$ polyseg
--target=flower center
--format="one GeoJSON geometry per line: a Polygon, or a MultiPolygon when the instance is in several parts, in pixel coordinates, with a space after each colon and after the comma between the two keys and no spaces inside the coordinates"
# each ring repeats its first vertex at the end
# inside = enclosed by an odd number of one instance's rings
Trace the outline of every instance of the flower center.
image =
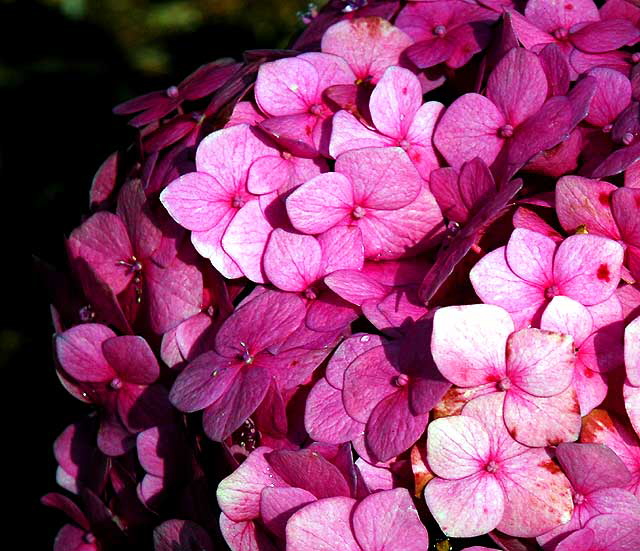
{"type": "Polygon", "coordinates": [[[558,288],[554,285],[552,285],[544,290],[544,295],[545,299],[550,300],[556,296],[560,295],[559,294],[558,288]]]}
{"type": "Polygon", "coordinates": [[[409,141],[405,139],[404,139],[400,141],[398,145],[404,150],[406,151],[410,146],[411,145],[409,141]]]}
{"type": "Polygon", "coordinates": [[[351,0],[346,2],[345,1],[345,5],[342,10],[342,13],[350,13],[362,8],[368,5],[368,0],[351,0]]]}
{"type": "Polygon", "coordinates": [[[358,206],[355,206],[352,212],[352,216],[357,219],[359,219],[365,216],[366,212],[366,211],[362,206],[356,205],[358,206]]]}
{"type": "Polygon", "coordinates": [[[441,37],[445,35],[447,31],[445,25],[439,24],[440,25],[436,25],[433,29],[433,34],[436,36],[441,37]]]}
{"type": "Polygon", "coordinates": [[[575,505],[580,505],[585,501],[585,497],[584,495],[577,492],[574,492],[572,496],[573,501],[575,505]]]}
{"type": "Polygon", "coordinates": [[[551,33],[557,40],[562,41],[567,40],[569,35],[569,31],[565,28],[561,27],[559,27],[551,33]]]}
{"type": "Polygon", "coordinates": [[[309,107],[309,112],[314,115],[319,116],[323,115],[324,109],[323,105],[319,104],[314,104],[309,107]]]}
{"type": "Polygon", "coordinates": [[[238,209],[245,205],[246,201],[240,196],[234,196],[232,200],[232,207],[238,209]]]}
{"type": "Polygon", "coordinates": [[[81,321],[84,322],[89,322],[95,318],[95,313],[94,313],[91,305],[87,305],[82,307],[79,309],[79,316],[81,321]]]}
{"type": "Polygon", "coordinates": [[[318,297],[315,291],[311,286],[304,291],[304,296],[309,300],[314,300],[318,297]]]}
{"type": "Polygon", "coordinates": [[[179,96],[179,91],[177,87],[176,86],[172,86],[166,89],[166,95],[171,98],[175,98],[179,96]]]}
{"type": "Polygon", "coordinates": [[[504,378],[497,382],[497,388],[502,391],[508,391],[511,387],[512,385],[510,380],[508,377],[504,377],[504,378]]]}
{"type": "Polygon", "coordinates": [[[637,63],[640,62],[640,52],[636,52],[632,54],[631,59],[633,63],[637,63]]]}
{"type": "Polygon", "coordinates": [[[94,535],[90,532],[88,532],[84,534],[83,539],[85,543],[90,544],[94,543],[96,539],[94,535]]]}
{"type": "Polygon", "coordinates": [[[394,378],[393,383],[395,386],[401,388],[407,385],[409,381],[409,379],[408,375],[407,375],[403,373],[400,374],[394,378]]]}
{"type": "Polygon", "coordinates": [[[241,341],[240,344],[242,346],[244,350],[242,354],[241,358],[244,363],[248,365],[252,364],[254,360],[254,358],[250,353],[248,349],[248,347],[245,343],[241,341]]]}
{"type": "Polygon", "coordinates": [[[631,132],[626,132],[622,137],[622,141],[625,145],[629,145],[633,142],[634,138],[634,134],[631,132]]]}
{"type": "Polygon", "coordinates": [[[142,271],[143,267],[140,261],[138,261],[136,257],[132,256],[129,260],[122,260],[118,261],[118,264],[128,267],[128,273],[137,273],[142,271]]]}
{"type": "Polygon", "coordinates": [[[498,133],[499,137],[504,138],[510,138],[513,134],[514,130],[513,126],[509,124],[506,124],[498,129],[498,133]]]}
{"type": "Polygon", "coordinates": [[[608,124],[603,127],[602,128],[602,132],[605,133],[610,133],[613,127],[613,125],[612,124],[608,124]]]}
{"type": "Polygon", "coordinates": [[[109,386],[114,390],[118,390],[123,387],[122,386],[123,384],[121,379],[117,377],[115,377],[110,381],[109,386]]]}
{"type": "Polygon", "coordinates": [[[485,469],[487,472],[491,473],[495,473],[498,469],[498,465],[496,461],[492,460],[486,464],[485,469]]]}
{"type": "Polygon", "coordinates": [[[290,160],[292,158],[292,154],[290,152],[286,151],[282,151],[281,153],[281,157],[286,160],[290,160]]]}

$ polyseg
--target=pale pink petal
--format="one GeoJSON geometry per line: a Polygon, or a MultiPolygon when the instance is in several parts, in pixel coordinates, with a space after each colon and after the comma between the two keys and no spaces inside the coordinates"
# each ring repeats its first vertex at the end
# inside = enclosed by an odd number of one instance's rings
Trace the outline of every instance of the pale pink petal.
{"type": "Polygon", "coordinates": [[[312,549],[316,551],[363,551],[355,540],[350,525],[350,519],[353,508],[357,502],[353,499],[345,497],[334,497],[321,500],[310,504],[293,514],[286,525],[287,551],[308,551],[312,549]]]}
{"type": "Polygon", "coordinates": [[[305,290],[318,279],[321,272],[322,260],[322,252],[321,247],[317,240],[311,236],[297,234],[280,229],[276,229],[271,234],[264,255],[264,272],[271,283],[284,291],[299,292],[305,290]]]}
{"type": "Polygon", "coordinates": [[[364,550],[384,549],[386,551],[422,551],[428,547],[428,534],[418,515],[417,511],[407,490],[403,488],[378,492],[366,497],[357,505],[352,517],[353,530],[357,540],[364,550]]]}
{"type": "Polygon", "coordinates": [[[519,537],[534,537],[540,535],[561,524],[567,523],[571,519],[573,508],[570,483],[544,449],[530,449],[504,463],[499,471],[501,484],[505,493],[505,506],[504,515],[496,528],[509,535],[519,537]]]}
{"type": "Polygon", "coordinates": [[[500,307],[486,304],[447,307],[437,310],[434,316],[434,326],[431,344],[431,350],[435,362],[444,377],[458,386],[467,387],[475,386],[503,378],[506,374],[505,349],[507,338],[514,329],[513,321],[507,312],[500,307]]]}
{"type": "Polygon", "coordinates": [[[441,115],[444,110],[444,106],[439,102],[434,101],[430,101],[423,104],[416,113],[406,135],[406,139],[409,145],[406,150],[409,157],[413,162],[416,167],[423,178],[427,179],[432,171],[439,167],[439,161],[435,152],[432,140],[435,126],[441,115]]]}
{"type": "Polygon", "coordinates": [[[575,389],[580,407],[580,411],[582,416],[586,415],[603,402],[608,392],[608,387],[606,375],[594,371],[581,362],[578,356],[572,384],[575,389]]]}
{"type": "Polygon", "coordinates": [[[503,490],[495,477],[487,473],[480,473],[458,480],[447,480],[436,478],[430,481],[425,488],[425,499],[428,507],[442,531],[449,537],[473,537],[487,533],[499,525],[505,506],[505,500],[503,490]]]}
{"type": "Polygon", "coordinates": [[[429,467],[437,476],[448,479],[461,479],[482,472],[486,463],[490,460],[490,439],[484,427],[479,421],[472,417],[461,415],[437,419],[428,424],[427,439],[427,455],[429,467]]]}
{"type": "Polygon", "coordinates": [[[506,260],[511,270],[522,279],[530,284],[545,288],[549,286],[553,280],[553,257],[557,247],[554,240],[544,235],[525,229],[516,228],[513,232],[506,247],[506,260]]]}
{"type": "Polygon", "coordinates": [[[354,270],[338,270],[329,275],[324,278],[324,283],[334,292],[343,299],[356,305],[361,306],[366,300],[382,300],[391,291],[388,287],[379,283],[372,277],[367,276],[360,271],[354,270]]]}
{"type": "Polygon", "coordinates": [[[515,127],[538,111],[547,98],[547,78],[537,55],[522,48],[514,48],[503,57],[491,73],[487,85],[486,95],[500,110],[508,123],[515,127]]]}
{"type": "Polygon", "coordinates": [[[186,229],[198,231],[206,231],[218,224],[232,207],[232,196],[228,190],[224,189],[214,177],[206,173],[200,172],[192,172],[184,175],[171,183],[162,191],[160,198],[162,203],[173,219],[186,229]]]}
{"type": "Polygon", "coordinates": [[[353,191],[351,183],[344,175],[337,173],[324,173],[310,180],[294,191],[286,200],[287,212],[294,227],[300,231],[310,234],[319,234],[329,229],[339,223],[349,215],[354,206],[353,191]]]}
{"type": "Polygon", "coordinates": [[[623,391],[625,408],[630,421],[637,435],[640,435],[640,387],[638,387],[625,383],[623,387],[623,391]]]}
{"type": "Polygon", "coordinates": [[[346,111],[341,110],[334,115],[329,151],[331,156],[336,158],[343,153],[355,149],[360,149],[368,147],[382,147],[395,145],[393,140],[374,131],[368,128],[351,114],[346,111]]]}
{"type": "Polygon", "coordinates": [[[405,138],[415,115],[422,103],[422,90],[418,78],[410,71],[400,67],[394,66],[387,69],[375,88],[371,95],[370,104],[371,118],[377,130],[390,137],[400,140],[405,138]]]}
{"type": "Polygon", "coordinates": [[[356,77],[346,61],[341,56],[318,52],[307,52],[296,57],[300,59],[307,61],[313,65],[318,74],[318,93],[320,94],[328,87],[334,85],[345,85],[352,84],[356,81],[356,77]]]}
{"type": "Polygon", "coordinates": [[[230,222],[221,240],[223,249],[236,263],[240,268],[245,276],[256,283],[264,283],[265,279],[262,266],[262,260],[268,239],[273,229],[263,214],[258,201],[250,201],[241,208],[230,222]]]}
{"type": "Polygon", "coordinates": [[[585,306],[570,298],[562,296],[556,296],[551,301],[544,311],[541,318],[540,325],[541,329],[561,333],[572,336],[576,346],[580,346],[592,332],[593,328],[593,323],[591,315],[585,306]]]}
{"type": "Polygon", "coordinates": [[[488,166],[494,161],[505,140],[498,135],[498,130],[506,124],[505,118],[497,107],[486,97],[473,93],[469,93],[460,97],[445,111],[436,128],[434,136],[434,144],[450,165],[456,168],[475,157],[480,157],[488,166]]]}
{"type": "Polygon", "coordinates": [[[384,147],[349,151],[339,156],[335,165],[335,171],[344,174],[351,182],[355,204],[367,208],[389,210],[400,209],[415,200],[421,190],[423,181],[412,163],[400,147],[384,147]]]}
{"type": "Polygon", "coordinates": [[[270,539],[264,529],[253,521],[245,521],[235,522],[222,513],[219,522],[221,534],[231,551],[276,551],[276,547],[271,543],[270,539]]]}
{"type": "Polygon", "coordinates": [[[554,277],[560,293],[576,300],[585,305],[593,305],[608,299],[617,287],[620,279],[620,273],[624,252],[622,246],[613,240],[593,235],[574,235],[567,238],[559,247],[554,260],[554,277]]]}
{"type": "Polygon", "coordinates": [[[225,277],[229,279],[233,279],[241,277],[244,275],[240,268],[230,256],[224,250],[221,243],[222,237],[232,219],[233,219],[237,211],[234,209],[230,209],[217,225],[206,231],[200,232],[194,231],[191,235],[191,240],[194,247],[199,254],[209,259],[214,267],[225,277]]]}
{"type": "Polygon", "coordinates": [[[511,382],[527,393],[536,396],[550,396],[560,393],[570,385],[574,368],[574,342],[571,336],[533,328],[528,328],[515,332],[509,336],[506,346],[506,373],[511,382]]]}
{"type": "Polygon", "coordinates": [[[564,391],[551,397],[537,397],[512,389],[506,393],[504,408],[504,422],[513,438],[524,445],[534,447],[543,447],[576,440],[580,432],[581,422],[580,410],[575,391],[571,386],[564,391]]]}
{"type": "Polygon", "coordinates": [[[381,17],[360,17],[341,21],[328,28],[323,34],[321,46],[322,51],[340,56],[347,61],[358,79],[371,78],[371,82],[375,84],[380,78],[387,67],[398,64],[401,52],[407,48],[412,42],[411,38],[402,31],[381,17]]]}

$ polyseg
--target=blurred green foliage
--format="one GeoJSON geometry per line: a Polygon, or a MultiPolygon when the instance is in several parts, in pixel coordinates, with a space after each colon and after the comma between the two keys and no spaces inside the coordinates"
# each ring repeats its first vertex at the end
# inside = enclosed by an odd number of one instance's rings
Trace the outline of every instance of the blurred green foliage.
{"type": "MultiPolygon", "coordinates": [[[[40,0],[39,3],[55,8],[69,18],[93,23],[109,31],[120,48],[127,53],[131,65],[137,70],[151,74],[167,74],[171,69],[171,56],[167,48],[167,39],[187,33],[194,33],[211,24],[249,28],[261,46],[285,47],[289,37],[299,25],[296,13],[307,8],[307,0],[169,0],[161,1],[139,0],[40,0]]],[[[216,36],[211,36],[212,41],[216,41],[216,36]]]]}

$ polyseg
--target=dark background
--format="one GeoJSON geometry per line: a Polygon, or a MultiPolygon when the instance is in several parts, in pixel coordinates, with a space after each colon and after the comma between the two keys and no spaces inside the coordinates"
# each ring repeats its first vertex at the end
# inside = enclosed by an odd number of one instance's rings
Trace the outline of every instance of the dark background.
{"type": "Polygon", "coordinates": [[[111,115],[112,107],[128,98],[176,84],[201,64],[226,55],[238,59],[244,49],[285,46],[298,27],[297,11],[307,9],[305,0],[38,0],[0,0],[0,196],[2,228],[2,298],[0,313],[1,448],[3,460],[3,504],[9,511],[9,519],[3,511],[3,538],[20,535],[21,546],[31,550],[51,550],[55,534],[65,521],[63,515],[39,505],[40,495],[59,489],[55,482],[55,462],[52,451],[53,441],[67,425],[81,417],[86,407],[63,391],[54,373],[51,346],[52,329],[46,293],[32,271],[32,254],[58,266],[64,266],[63,239],[77,226],[88,209],[88,191],[95,171],[111,152],[130,143],[135,135],[124,118],[111,115]],[[28,532],[18,532],[18,526],[27,527],[28,532]]]}

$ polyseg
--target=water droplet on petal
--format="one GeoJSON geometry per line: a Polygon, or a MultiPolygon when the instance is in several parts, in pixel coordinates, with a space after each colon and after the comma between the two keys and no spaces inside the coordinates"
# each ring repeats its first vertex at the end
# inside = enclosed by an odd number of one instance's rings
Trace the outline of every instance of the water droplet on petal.
{"type": "Polygon", "coordinates": [[[369,335],[365,335],[360,338],[360,342],[362,342],[364,343],[369,341],[370,340],[370,336],[369,335]]]}

